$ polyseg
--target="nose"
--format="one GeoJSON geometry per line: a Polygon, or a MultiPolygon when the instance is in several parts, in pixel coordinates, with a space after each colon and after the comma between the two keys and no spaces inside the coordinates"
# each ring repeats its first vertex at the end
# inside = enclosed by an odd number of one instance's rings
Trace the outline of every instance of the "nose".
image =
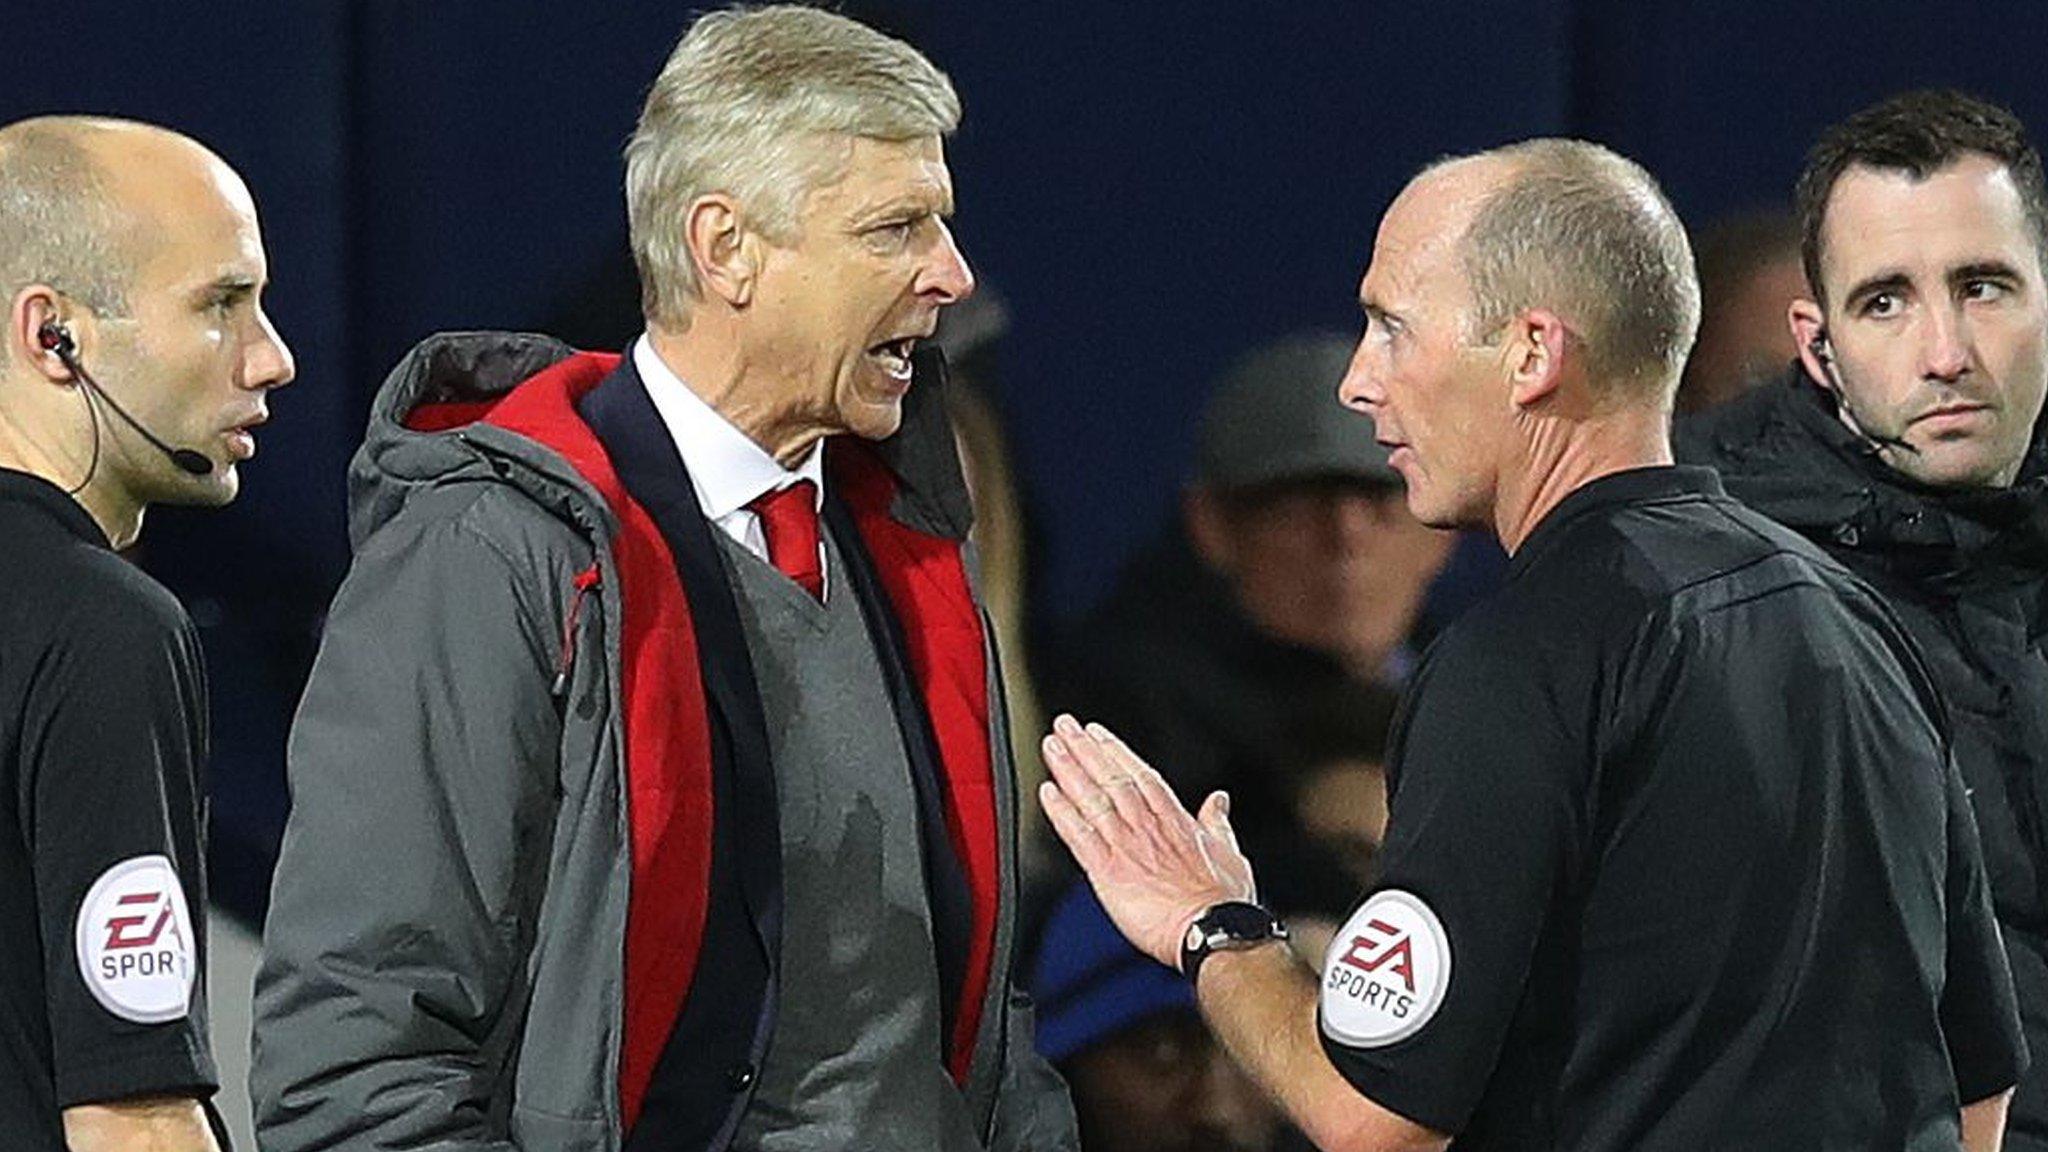
{"type": "Polygon", "coordinates": [[[943,221],[938,221],[938,241],[922,271],[919,287],[920,294],[931,295],[942,305],[951,304],[966,299],[976,288],[975,276],[949,228],[943,221]]]}
{"type": "Polygon", "coordinates": [[[296,374],[295,357],[266,314],[259,310],[255,314],[256,337],[244,347],[244,386],[253,390],[268,390],[282,387],[292,382],[296,374]]]}
{"type": "Polygon", "coordinates": [[[1369,415],[1384,399],[1371,363],[1373,353],[1369,347],[1370,339],[1369,334],[1360,338],[1337,390],[1338,399],[1348,408],[1369,415]]]}
{"type": "Polygon", "coordinates": [[[1923,333],[1922,372],[1925,378],[1952,383],[1968,371],[1973,355],[1973,338],[1966,315],[1960,306],[1928,309],[1929,319],[1923,333]]]}

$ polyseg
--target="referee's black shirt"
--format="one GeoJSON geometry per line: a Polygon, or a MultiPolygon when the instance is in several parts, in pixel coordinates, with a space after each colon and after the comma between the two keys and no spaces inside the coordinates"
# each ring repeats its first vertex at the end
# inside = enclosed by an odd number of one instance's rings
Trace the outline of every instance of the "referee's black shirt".
{"type": "Polygon", "coordinates": [[[1709,471],[1666,467],[1615,473],[1572,493],[1540,523],[1514,558],[1508,587],[1444,636],[1426,658],[1393,736],[1391,820],[1380,885],[1339,934],[1325,963],[1320,1005],[1324,1045],[1341,1072],[1372,1100],[1456,1138],[1455,1149],[1692,1152],[1713,1149],[1955,1150],[1958,1108],[2013,1085],[2026,1059],[1967,801],[1946,752],[1945,720],[1916,656],[1877,597],[1805,541],[1727,498],[1709,471]]]}
{"type": "Polygon", "coordinates": [[[196,637],[187,617],[170,593],[112,552],[97,525],[77,503],[43,479],[0,469],[0,1135],[7,1152],[63,1152],[62,1108],[150,1095],[210,1096],[216,1084],[204,1026],[202,820],[198,772],[204,761],[204,687],[196,637]]]}

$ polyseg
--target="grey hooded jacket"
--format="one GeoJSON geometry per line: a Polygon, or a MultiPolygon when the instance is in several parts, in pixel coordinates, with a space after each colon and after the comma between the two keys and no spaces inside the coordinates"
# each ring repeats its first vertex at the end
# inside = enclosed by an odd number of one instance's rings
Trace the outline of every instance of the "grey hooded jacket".
{"type": "MultiPolygon", "coordinates": [[[[252,1090],[260,1142],[267,1152],[311,1152],[315,1149],[618,1152],[624,1139],[619,1086],[625,927],[631,878],[620,701],[619,580],[607,545],[618,525],[601,497],[565,459],[540,444],[488,423],[417,433],[403,422],[420,404],[494,399],[568,354],[568,347],[539,335],[457,334],[429,338],[397,366],[374,402],[368,436],[350,470],[353,567],[338,594],[291,737],[288,765],[294,805],[276,874],[257,990],[252,1090]],[[575,575],[596,566],[599,583],[573,615],[575,575]]],[[[1015,837],[1004,832],[995,958],[965,1093],[992,1152],[1073,1149],[1077,1142],[1064,1085],[1032,1051],[1028,1002],[1011,990],[1015,837]]],[[[1015,799],[1001,707],[991,709],[998,824],[1014,829],[1015,799]]],[[[990,700],[1002,699],[992,651],[990,700]]]]}

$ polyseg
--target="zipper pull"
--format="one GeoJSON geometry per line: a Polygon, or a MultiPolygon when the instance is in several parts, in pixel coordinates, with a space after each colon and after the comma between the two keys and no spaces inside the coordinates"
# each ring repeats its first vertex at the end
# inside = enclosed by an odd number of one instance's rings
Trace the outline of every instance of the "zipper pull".
{"type": "Polygon", "coordinates": [[[556,673],[549,690],[553,697],[559,698],[565,695],[574,660],[575,633],[584,601],[589,592],[600,584],[600,569],[594,564],[574,576],[572,596],[565,616],[556,673]]]}

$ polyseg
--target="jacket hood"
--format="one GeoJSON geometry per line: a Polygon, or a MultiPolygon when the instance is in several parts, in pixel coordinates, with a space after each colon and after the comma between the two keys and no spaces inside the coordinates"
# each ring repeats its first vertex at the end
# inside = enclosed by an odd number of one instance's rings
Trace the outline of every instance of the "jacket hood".
{"type": "MultiPolygon", "coordinates": [[[[522,384],[573,357],[588,357],[594,370],[610,371],[618,357],[580,352],[559,340],[533,333],[454,332],[432,335],[418,344],[393,368],[373,401],[365,440],[351,463],[349,485],[351,542],[357,546],[423,486],[472,478],[514,482],[551,506],[576,493],[603,506],[575,468],[552,450],[523,436],[477,421],[522,384]]],[[[972,512],[944,400],[945,362],[935,348],[920,348],[915,359],[916,384],[905,398],[902,427],[892,438],[873,443],[835,437],[827,455],[864,450],[874,453],[897,481],[891,513],[912,528],[953,539],[964,539],[972,525],[972,512]]]]}
{"type": "Polygon", "coordinates": [[[1680,460],[1715,466],[1731,494],[1774,519],[1830,546],[1873,551],[1922,580],[1961,581],[1965,572],[1992,578],[2011,568],[2038,570],[2048,564],[2048,441],[2039,422],[2018,479],[2010,488],[1949,490],[1918,483],[1885,464],[1873,448],[1841,422],[1832,396],[1817,388],[1794,363],[1784,376],[1716,410],[1679,422],[1673,439],[1680,460]]]}
{"type": "Polygon", "coordinates": [[[575,472],[550,451],[515,437],[498,436],[487,446],[470,432],[470,423],[524,381],[576,353],[570,346],[550,337],[530,333],[454,332],[431,335],[408,352],[388,375],[372,403],[365,440],[352,459],[349,478],[351,544],[357,547],[378,527],[398,513],[411,494],[427,486],[472,475],[485,479],[498,471],[490,460],[495,451],[527,456],[530,463],[573,484],[575,472]]]}

